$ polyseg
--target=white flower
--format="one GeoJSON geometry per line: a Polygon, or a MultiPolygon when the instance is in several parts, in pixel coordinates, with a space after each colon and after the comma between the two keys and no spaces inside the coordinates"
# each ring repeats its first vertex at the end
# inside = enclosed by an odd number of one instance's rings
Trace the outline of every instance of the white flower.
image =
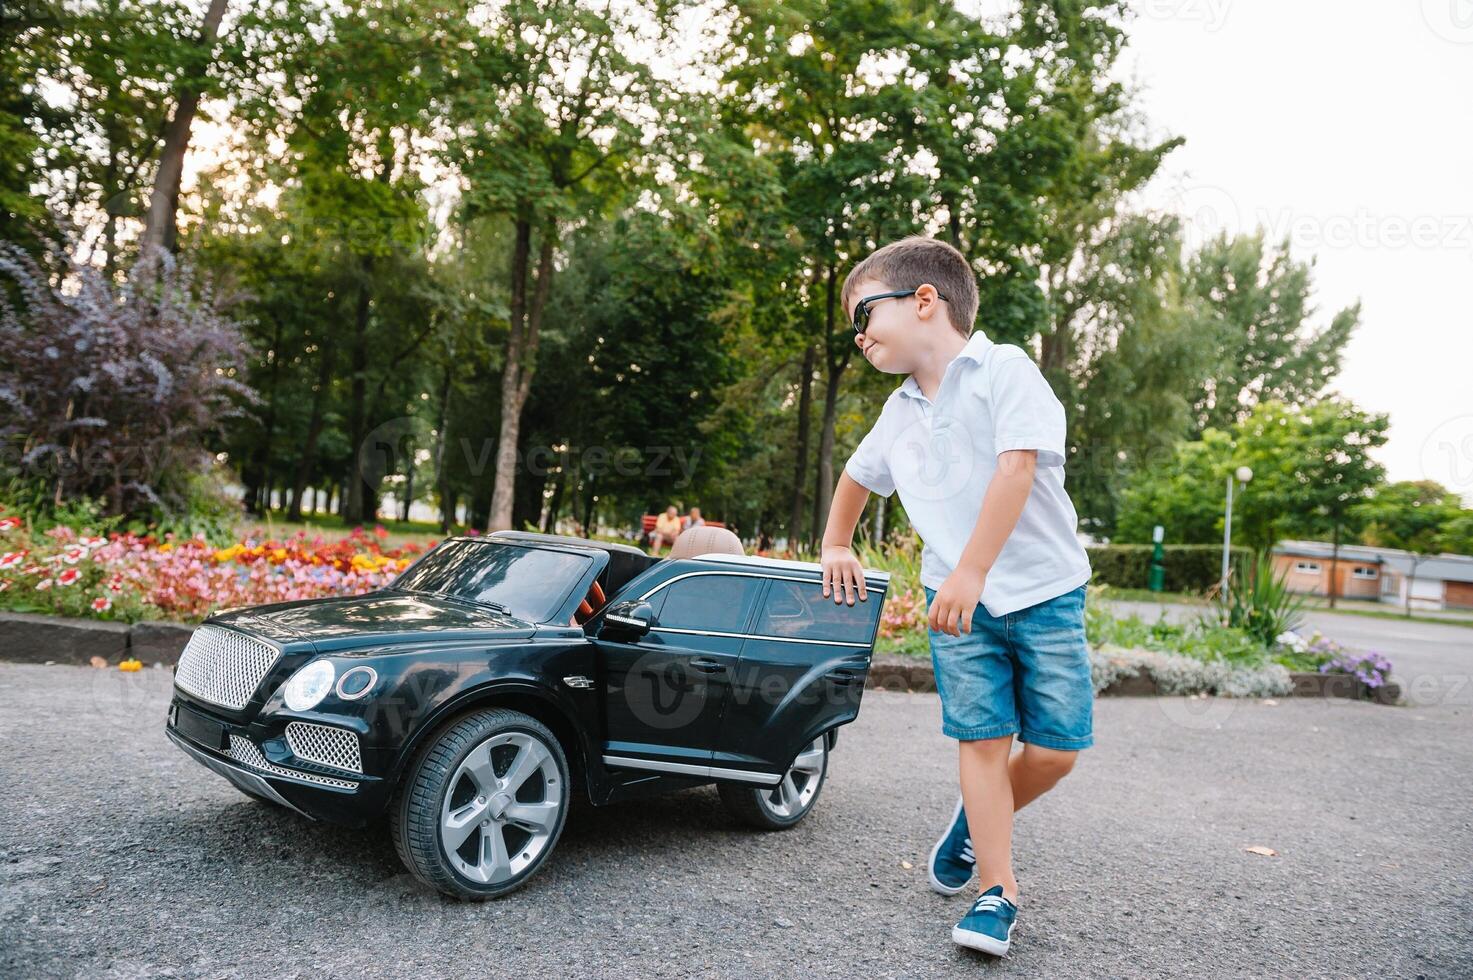
{"type": "Polygon", "coordinates": [[[1304,652],[1308,647],[1308,642],[1296,632],[1289,630],[1279,634],[1276,638],[1276,642],[1296,652],[1304,652]]]}

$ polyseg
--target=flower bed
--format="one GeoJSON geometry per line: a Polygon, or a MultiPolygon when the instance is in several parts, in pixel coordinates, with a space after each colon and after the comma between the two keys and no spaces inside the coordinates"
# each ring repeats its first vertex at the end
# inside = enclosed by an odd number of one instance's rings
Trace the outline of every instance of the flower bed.
{"type": "Polygon", "coordinates": [[[18,517],[0,517],[0,607],[16,611],[90,617],[131,622],[153,618],[197,623],[219,608],[368,592],[388,584],[421,553],[435,544],[382,548],[383,528],[368,533],[360,528],[342,539],[308,538],[304,531],[278,540],[253,531],[226,548],[215,548],[202,539],[117,533],[101,536],[60,526],[34,535],[18,517]]]}

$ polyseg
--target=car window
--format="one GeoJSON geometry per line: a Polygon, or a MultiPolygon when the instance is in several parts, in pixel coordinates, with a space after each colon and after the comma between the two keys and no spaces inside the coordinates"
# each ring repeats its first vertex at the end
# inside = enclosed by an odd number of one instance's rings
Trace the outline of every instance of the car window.
{"type": "Polygon", "coordinates": [[[400,590],[437,593],[473,602],[503,605],[513,617],[534,623],[546,622],[591,564],[590,557],[554,550],[488,542],[448,541],[436,548],[395,580],[392,587],[400,590]]]}
{"type": "Polygon", "coordinates": [[[823,596],[821,584],[774,579],[753,633],[760,635],[861,643],[867,643],[875,616],[878,597],[873,595],[866,603],[857,601],[853,607],[823,596]]]}
{"type": "Polygon", "coordinates": [[[653,599],[662,599],[656,607],[658,625],[662,627],[727,632],[745,632],[753,604],[764,580],[756,577],[724,575],[697,575],[681,579],[663,589],[653,599]]]}

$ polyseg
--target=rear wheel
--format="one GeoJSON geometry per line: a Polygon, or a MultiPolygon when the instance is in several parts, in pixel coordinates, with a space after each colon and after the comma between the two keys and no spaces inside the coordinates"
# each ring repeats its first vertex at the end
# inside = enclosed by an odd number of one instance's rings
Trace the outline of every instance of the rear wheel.
{"type": "Polygon", "coordinates": [[[470,713],[441,732],[413,763],[392,809],[392,833],[401,861],[417,878],[451,896],[478,900],[496,897],[522,886],[552,853],[565,823],[569,793],[568,763],[553,733],[533,717],[507,708],[470,713]]]}
{"type": "Polygon", "coordinates": [[[828,753],[828,739],[820,735],[800,752],[780,782],[774,786],[756,788],[728,783],[718,784],[718,791],[725,806],[735,817],[756,828],[767,830],[787,829],[799,823],[815,804],[826,777],[828,753]]]}

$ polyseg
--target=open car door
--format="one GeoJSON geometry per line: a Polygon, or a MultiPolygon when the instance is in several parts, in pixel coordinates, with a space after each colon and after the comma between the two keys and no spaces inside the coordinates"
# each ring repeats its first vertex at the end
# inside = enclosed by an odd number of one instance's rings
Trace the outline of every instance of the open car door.
{"type": "Polygon", "coordinates": [[[778,772],[787,768],[799,750],[818,735],[855,719],[868,673],[889,576],[866,576],[867,599],[850,605],[824,597],[820,578],[810,573],[770,574],[730,683],[712,766],[778,772]]]}

